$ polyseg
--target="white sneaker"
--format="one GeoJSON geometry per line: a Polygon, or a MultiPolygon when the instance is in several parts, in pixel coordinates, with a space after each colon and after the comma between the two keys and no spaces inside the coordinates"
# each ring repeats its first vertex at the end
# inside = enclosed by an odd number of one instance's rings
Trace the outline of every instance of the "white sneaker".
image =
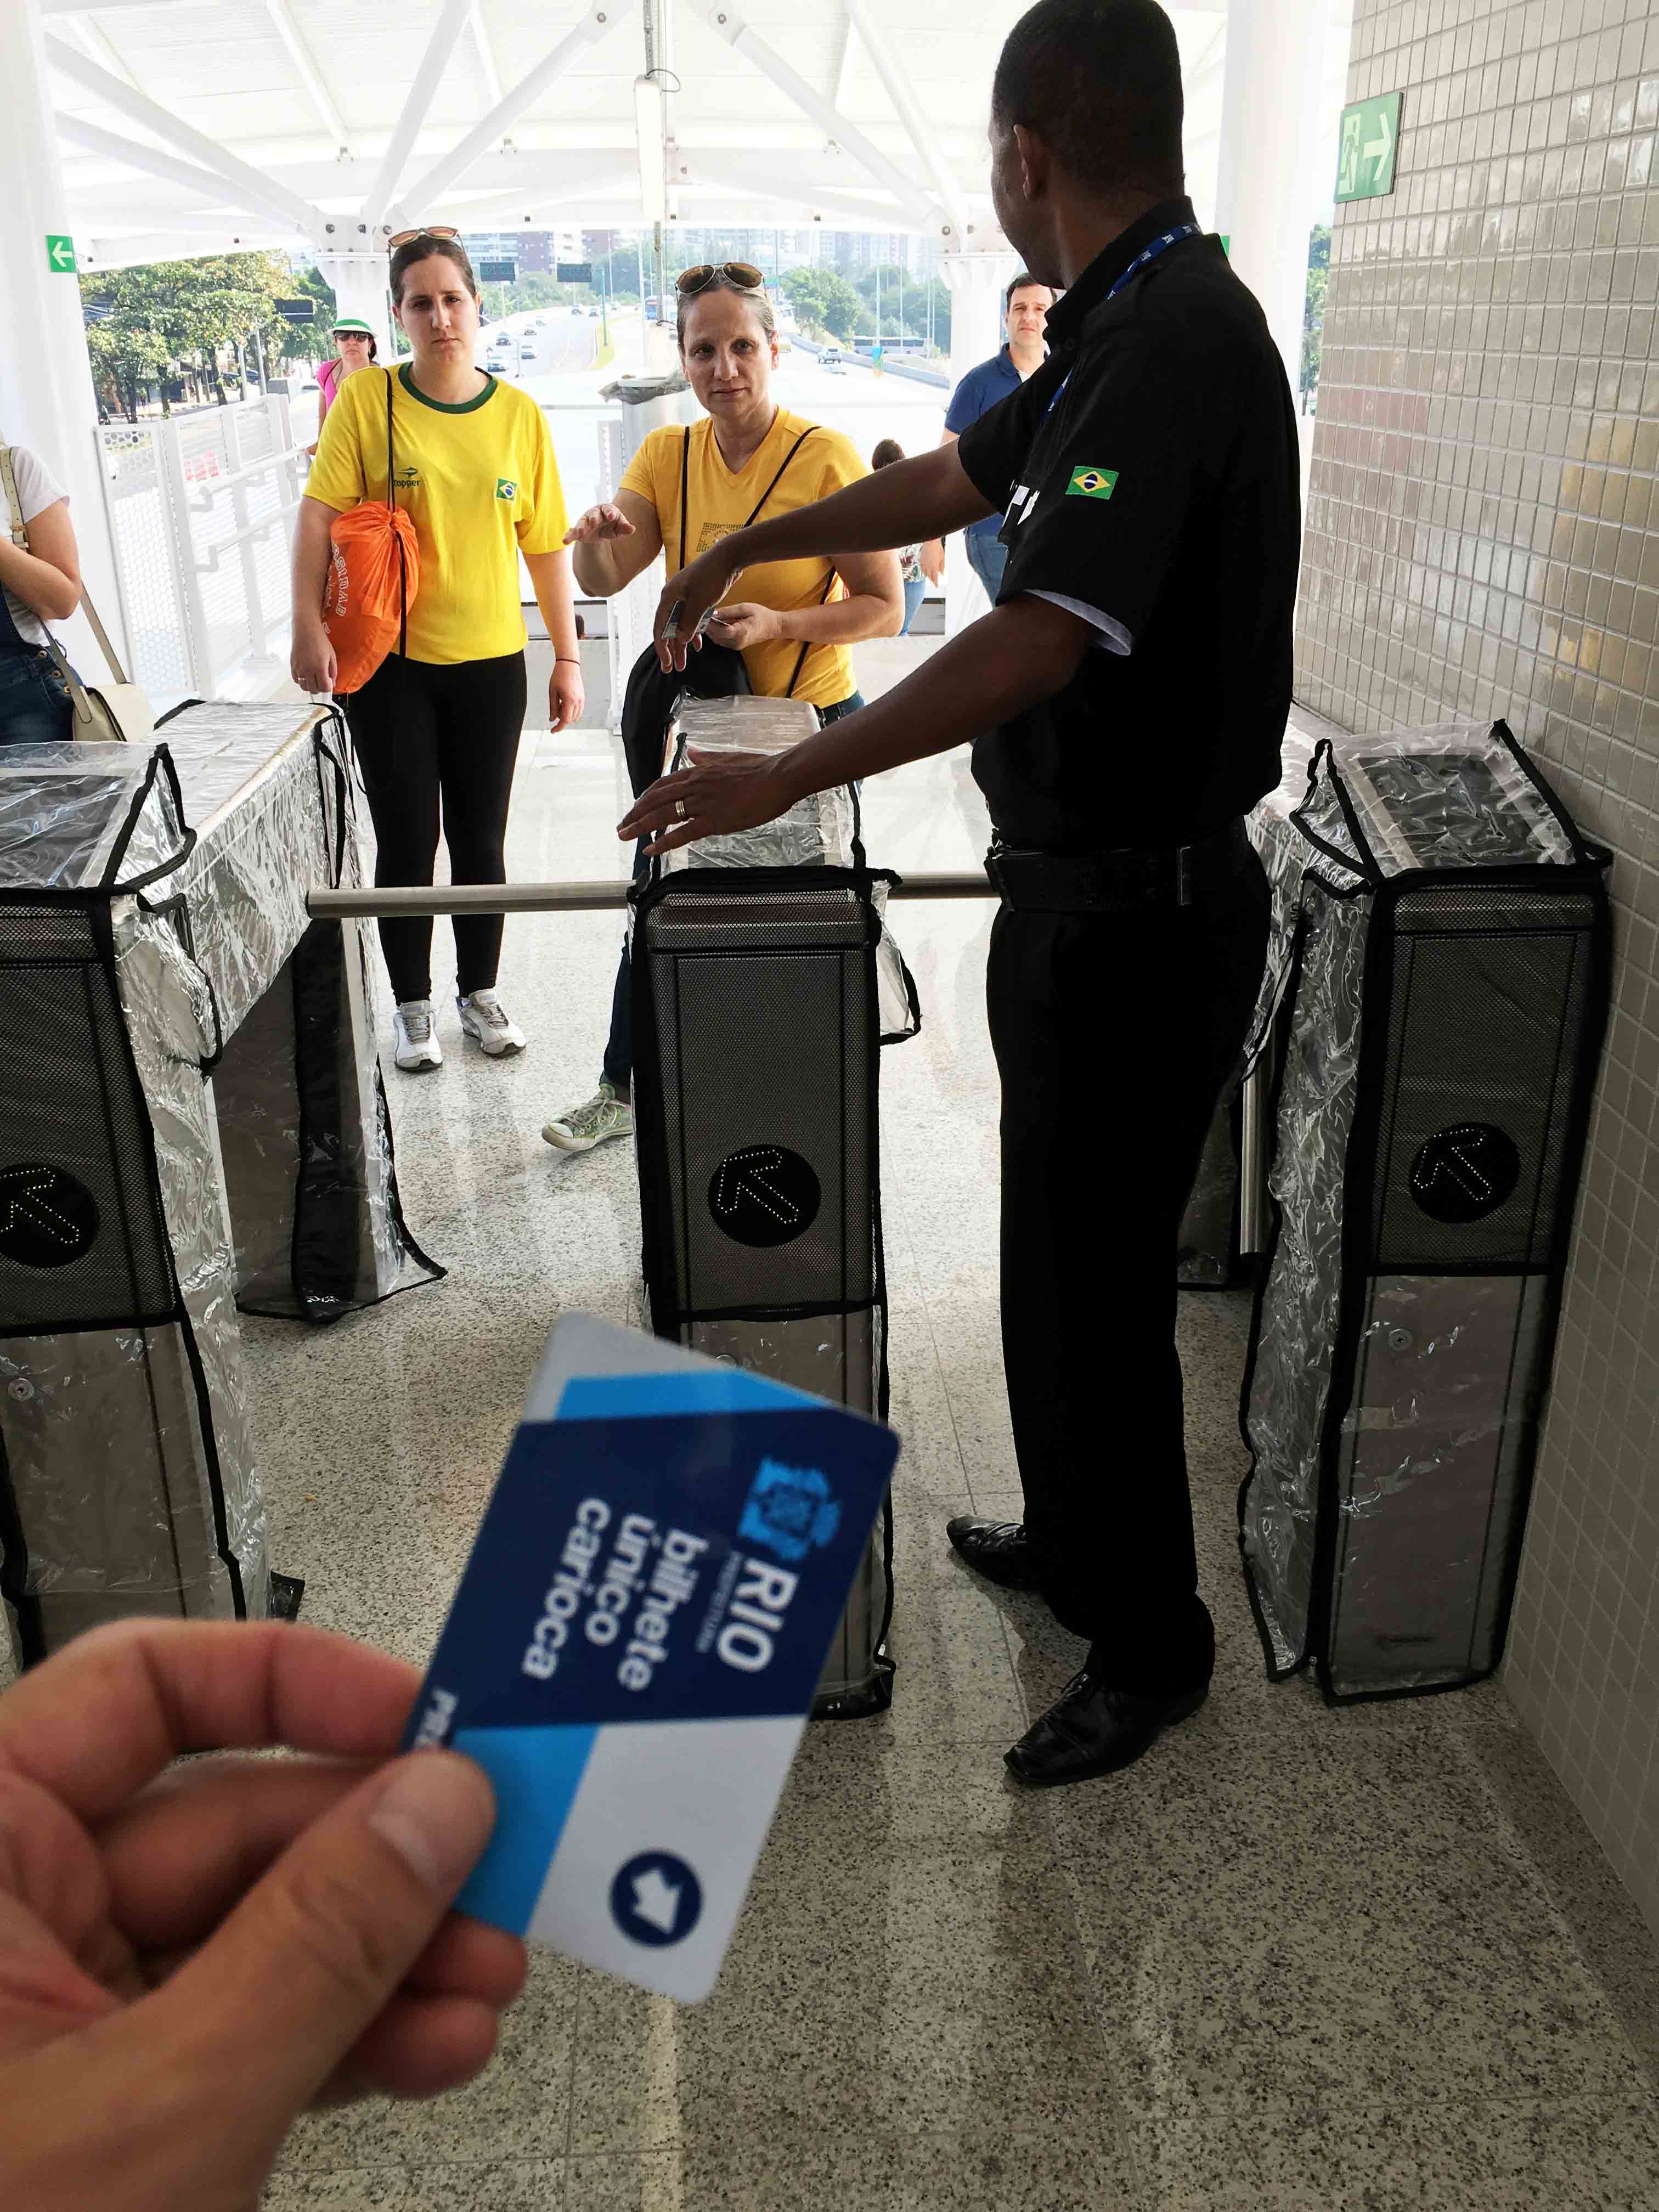
{"type": "Polygon", "coordinates": [[[485,988],[456,1000],[464,1033],[474,1039],[487,1055],[495,1057],[518,1054],[525,1049],[526,1041],[523,1031],[507,1017],[493,988],[485,988]]]}
{"type": "Polygon", "coordinates": [[[394,1012],[395,1065],[403,1071],[416,1073],[436,1069],[442,1065],[443,1054],[434,1032],[433,1005],[430,999],[399,1003],[394,1012]]]}
{"type": "Polygon", "coordinates": [[[633,1134],[634,1122],[630,1103],[618,1098],[612,1085],[603,1079],[595,1097],[544,1126],[543,1133],[545,1142],[568,1152],[584,1152],[609,1139],[633,1134]]]}

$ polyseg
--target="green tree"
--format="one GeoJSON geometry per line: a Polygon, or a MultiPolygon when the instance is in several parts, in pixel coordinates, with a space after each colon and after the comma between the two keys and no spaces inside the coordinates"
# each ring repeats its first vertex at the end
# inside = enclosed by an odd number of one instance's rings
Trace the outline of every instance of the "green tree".
{"type": "Polygon", "coordinates": [[[113,386],[118,402],[136,418],[137,388],[150,380],[161,384],[163,412],[170,412],[165,384],[176,365],[192,364],[223,404],[226,395],[219,349],[275,325],[274,302],[291,280],[284,256],[269,251],[152,264],[82,279],[82,300],[107,307],[106,318],[93,325],[88,337],[95,373],[113,386]]]}
{"type": "Polygon", "coordinates": [[[261,336],[267,359],[280,364],[318,363],[333,352],[332,325],[339,309],[335,292],[315,266],[297,271],[290,270],[278,297],[311,298],[317,302],[316,318],[309,323],[292,323],[279,316],[262,329],[261,336]]]}
{"type": "Polygon", "coordinates": [[[1331,230],[1328,225],[1315,225],[1310,236],[1299,383],[1303,412],[1307,413],[1309,397],[1317,389],[1322,349],[1322,326],[1328,278],[1331,230]]]}
{"type": "Polygon", "coordinates": [[[805,330],[829,335],[844,343],[850,343],[859,328],[862,303],[854,287],[833,270],[804,266],[785,273],[781,280],[782,290],[805,330]]]}

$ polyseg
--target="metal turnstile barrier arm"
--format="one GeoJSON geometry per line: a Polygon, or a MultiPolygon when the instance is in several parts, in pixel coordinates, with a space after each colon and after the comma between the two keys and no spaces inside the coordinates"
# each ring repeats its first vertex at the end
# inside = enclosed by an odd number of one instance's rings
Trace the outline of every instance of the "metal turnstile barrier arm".
{"type": "MultiPolygon", "coordinates": [[[[469,885],[332,888],[314,884],[307,899],[312,918],[337,921],[426,915],[621,910],[627,905],[629,883],[621,878],[603,881],[469,885]]],[[[1267,1065],[1264,1054],[1244,1082],[1243,1138],[1239,1197],[1241,1253],[1249,1258],[1265,1249],[1267,1233],[1265,1175],[1267,1065]]],[[[891,898],[940,899],[993,898],[997,895],[983,872],[911,873],[890,887],[891,898]]]]}
{"type": "MultiPolygon", "coordinates": [[[[605,881],[477,885],[392,886],[335,889],[316,884],[307,897],[313,919],[343,920],[481,913],[569,912],[624,908],[630,884],[625,878],[605,881]]],[[[888,896],[896,898],[994,898],[996,895],[983,872],[911,874],[891,886],[888,896]]]]}

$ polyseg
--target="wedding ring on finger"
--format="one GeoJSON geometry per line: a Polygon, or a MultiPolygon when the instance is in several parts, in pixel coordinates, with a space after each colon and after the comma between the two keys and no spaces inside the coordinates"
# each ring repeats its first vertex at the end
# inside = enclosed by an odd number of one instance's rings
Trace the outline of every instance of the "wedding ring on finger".
{"type": "Polygon", "coordinates": [[[681,799],[677,799],[675,802],[675,808],[677,817],[683,820],[686,817],[686,810],[684,801],[681,799]]]}

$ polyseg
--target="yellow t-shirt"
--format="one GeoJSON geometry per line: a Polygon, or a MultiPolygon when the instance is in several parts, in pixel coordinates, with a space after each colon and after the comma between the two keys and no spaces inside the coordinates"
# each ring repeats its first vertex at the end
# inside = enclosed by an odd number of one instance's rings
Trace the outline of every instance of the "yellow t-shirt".
{"type": "MultiPolygon", "coordinates": [[[[870,472],[848,438],[780,409],[770,431],[742,471],[734,475],[721,457],[711,419],[705,416],[691,427],[688,472],[687,560],[693,558],[745,523],[799,436],[811,430],[767,500],[758,520],[811,504],[870,472]]],[[[665,428],[650,432],[624,472],[622,487],[650,501],[658,514],[668,571],[678,568],[683,428],[665,428]]],[[[823,599],[834,562],[817,557],[763,563],[744,571],[731,596],[781,611],[818,605],[823,599]]],[[[821,708],[837,703],[855,690],[856,680],[849,652],[840,645],[817,644],[810,647],[793,695],[821,708]]],[[[781,640],[752,647],[743,657],[756,694],[777,697],[786,692],[801,647],[797,640],[781,640]]],[[[830,596],[845,596],[839,579],[830,596]]]]}
{"type": "MultiPolygon", "coordinates": [[[[408,619],[407,656],[416,661],[447,664],[500,657],[520,651],[527,641],[521,607],[519,552],[534,556],[560,548],[568,523],[556,459],[542,410],[520,388],[491,379],[476,399],[452,406],[427,398],[415,388],[406,363],[395,374],[392,449],[398,505],[411,514],[418,540],[419,582],[408,619]]],[[[305,494],[340,512],[386,492],[386,374],[363,371],[343,382],[324,423],[305,494]]]]}

